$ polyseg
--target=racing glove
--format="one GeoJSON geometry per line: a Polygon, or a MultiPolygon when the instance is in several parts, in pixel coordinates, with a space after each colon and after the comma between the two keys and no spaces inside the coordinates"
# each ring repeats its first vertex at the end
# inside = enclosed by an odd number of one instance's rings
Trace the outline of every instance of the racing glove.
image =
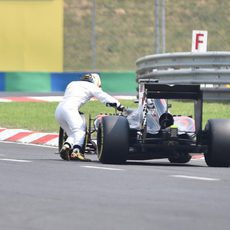
{"type": "Polygon", "coordinates": [[[125,108],[124,106],[120,104],[121,105],[117,106],[117,110],[123,112],[125,108]]]}

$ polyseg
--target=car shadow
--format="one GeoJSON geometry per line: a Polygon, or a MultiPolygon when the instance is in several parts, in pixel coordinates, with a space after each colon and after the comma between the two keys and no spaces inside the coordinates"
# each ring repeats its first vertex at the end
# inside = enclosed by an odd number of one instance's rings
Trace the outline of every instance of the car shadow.
{"type": "MultiPolygon", "coordinates": [[[[87,158],[90,158],[91,160],[92,161],[86,163],[90,163],[104,165],[115,165],[113,166],[121,165],[138,166],[142,166],[169,167],[207,167],[205,163],[204,165],[199,164],[199,165],[192,162],[193,160],[187,163],[172,163],[165,161],[161,161],[165,159],[158,160],[160,159],[152,160],[128,160],[123,164],[104,164],[100,162],[97,158],[95,154],[86,154],[87,158]]],[[[55,159],[56,158],[46,159],[37,159],[38,160],[42,161],[42,160],[46,161],[50,160],[51,161],[55,161],[59,162],[63,161],[58,155],[57,153],[54,154],[58,157],[55,159]]],[[[72,162],[77,163],[81,163],[83,164],[87,162],[73,161],[69,161],[72,162]]],[[[37,160],[35,159],[33,159],[33,160],[37,160]]]]}
{"type": "Polygon", "coordinates": [[[191,163],[192,162],[186,163],[176,163],[164,162],[156,160],[157,161],[153,160],[149,161],[143,160],[129,160],[122,164],[104,164],[100,162],[100,161],[96,159],[97,160],[93,160],[89,163],[93,163],[102,165],[107,166],[105,165],[117,166],[119,165],[124,166],[126,165],[131,166],[152,166],[157,167],[155,166],[162,167],[162,166],[165,167],[208,167],[205,165],[199,165],[191,163]]]}
{"type": "Polygon", "coordinates": [[[168,167],[207,167],[204,165],[199,165],[188,163],[178,163],[162,162],[154,162],[150,161],[152,162],[140,161],[128,161],[124,164],[126,165],[143,166],[159,166],[163,167],[161,166],[168,167]]]}

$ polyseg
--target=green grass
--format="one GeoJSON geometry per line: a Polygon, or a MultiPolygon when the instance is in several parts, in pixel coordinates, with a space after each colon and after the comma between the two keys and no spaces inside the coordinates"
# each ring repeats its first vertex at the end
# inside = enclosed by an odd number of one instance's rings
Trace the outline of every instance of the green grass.
{"type": "MultiPolygon", "coordinates": [[[[35,131],[50,132],[57,132],[59,127],[55,119],[54,115],[56,107],[58,103],[54,102],[22,102],[23,103],[15,102],[10,103],[0,103],[0,127],[11,128],[18,128],[27,129],[35,131]]],[[[92,101],[82,107],[81,111],[85,113],[87,119],[90,113],[93,117],[101,112],[110,113],[114,113],[114,109],[108,108],[102,104],[97,101],[92,101]]],[[[135,103],[128,101],[124,101],[125,105],[130,107],[130,105],[135,103]]]]}
{"type": "Polygon", "coordinates": [[[7,128],[18,128],[27,129],[35,131],[52,132],[56,132],[58,126],[54,118],[54,113],[57,103],[40,103],[24,102],[20,103],[16,102],[10,103],[1,103],[0,112],[0,126],[7,128]]]}
{"type": "MultiPolygon", "coordinates": [[[[24,102],[21,103],[17,102],[11,103],[0,103],[0,127],[9,128],[18,128],[27,129],[35,131],[50,132],[58,132],[59,127],[54,117],[54,114],[57,103],[55,102],[50,103],[46,102],[42,103],[24,102]]],[[[230,118],[230,103],[208,103],[204,103],[203,116],[203,125],[211,118],[230,118]]],[[[90,113],[93,117],[101,112],[106,113],[114,113],[114,109],[105,107],[104,105],[97,101],[92,101],[82,107],[81,111],[85,113],[87,120],[90,113]]],[[[173,114],[188,115],[193,115],[193,103],[177,101],[173,101],[169,103],[172,104],[172,108],[170,110],[173,114]]],[[[121,100],[121,103],[130,108],[136,108],[137,106],[133,101],[125,100],[121,100]]]]}
{"type": "MultiPolygon", "coordinates": [[[[230,107],[230,103],[228,102],[205,102],[203,105],[203,126],[205,125],[208,119],[217,118],[230,118],[230,112],[229,114],[230,107]]],[[[194,104],[191,102],[185,102],[177,101],[173,101],[172,104],[172,108],[169,110],[174,114],[186,115],[190,115],[194,116],[193,112],[194,110],[194,104]]]]}
{"type": "MultiPolygon", "coordinates": [[[[96,56],[96,70],[103,71],[135,71],[135,61],[139,58],[146,55],[154,54],[155,50],[154,21],[154,1],[144,0],[125,0],[96,0],[96,56]]],[[[192,30],[208,30],[208,51],[226,51],[230,50],[229,36],[230,30],[229,24],[230,20],[230,16],[229,12],[230,4],[230,0],[186,0],[178,0],[174,1],[166,0],[166,52],[191,52],[192,30]]],[[[92,48],[91,44],[92,34],[91,28],[92,12],[92,0],[64,0],[64,71],[71,71],[92,70],[92,48]]],[[[161,0],[158,4],[161,5],[161,0]]],[[[161,28],[161,21],[159,26],[161,28]]]]}

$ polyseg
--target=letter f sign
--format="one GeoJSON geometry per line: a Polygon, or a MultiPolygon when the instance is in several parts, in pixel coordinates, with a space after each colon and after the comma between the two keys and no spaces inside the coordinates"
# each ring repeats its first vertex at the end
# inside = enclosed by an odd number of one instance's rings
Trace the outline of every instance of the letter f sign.
{"type": "Polygon", "coordinates": [[[192,42],[192,52],[206,52],[207,50],[207,31],[193,31],[192,42]]]}

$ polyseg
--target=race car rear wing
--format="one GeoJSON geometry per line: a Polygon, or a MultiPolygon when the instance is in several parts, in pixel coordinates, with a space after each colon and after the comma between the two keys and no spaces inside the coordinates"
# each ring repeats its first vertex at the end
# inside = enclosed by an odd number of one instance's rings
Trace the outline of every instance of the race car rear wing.
{"type": "Polygon", "coordinates": [[[194,101],[194,107],[195,125],[196,131],[197,133],[201,131],[202,127],[202,123],[203,101],[203,94],[200,88],[200,85],[194,85],[176,84],[172,85],[164,84],[160,84],[155,81],[157,80],[139,80],[139,105],[144,103],[145,100],[150,98],[153,99],[190,99],[194,101]]]}
{"type": "Polygon", "coordinates": [[[174,85],[168,84],[160,84],[153,80],[154,81],[148,80],[139,80],[139,92],[143,92],[145,91],[147,98],[151,98],[160,99],[162,98],[167,99],[191,99],[195,100],[202,99],[203,94],[200,88],[200,85],[178,84],[172,84],[174,85]]]}
{"type": "Polygon", "coordinates": [[[160,99],[162,98],[167,99],[190,99],[197,100],[202,97],[202,93],[199,85],[174,85],[154,84],[147,84],[146,83],[145,88],[147,91],[147,98],[151,98],[160,99]]]}

